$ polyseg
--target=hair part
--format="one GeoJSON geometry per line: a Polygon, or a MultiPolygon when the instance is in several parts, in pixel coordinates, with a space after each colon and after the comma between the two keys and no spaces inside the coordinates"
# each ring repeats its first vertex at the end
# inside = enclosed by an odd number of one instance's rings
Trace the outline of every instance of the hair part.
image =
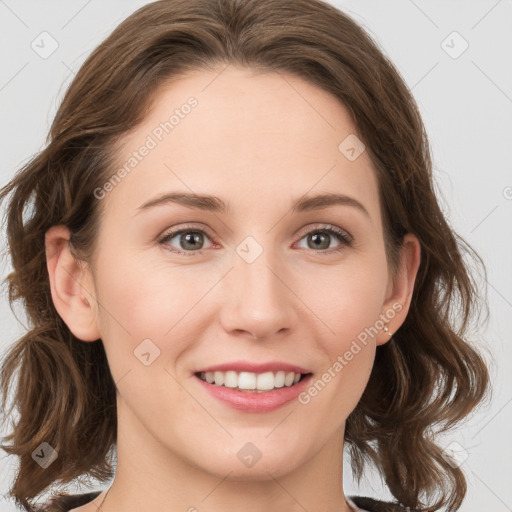
{"type": "Polygon", "coordinates": [[[232,65],[264,72],[291,73],[334,95],[348,109],[377,171],[386,253],[391,272],[395,275],[404,234],[413,232],[421,243],[421,261],[407,319],[389,342],[377,348],[374,367],[361,400],[346,421],[345,434],[355,475],[360,482],[366,462],[373,463],[383,474],[387,486],[400,504],[429,511],[459,508],[467,491],[463,470],[450,464],[433,438],[434,426],[442,432],[463,420],[489,393],[489,374],[483,358],[465,338],[471,318],[487,306],[478,294],[479,286],[463,256],[468,254],[486,273],[484,263],[474,250],[450,228],[440,209],[434,191],[429,144],[417,105],[398,71],[370,36],[352,18],[330,5],[317,0],[247,0],[161,0],[143,6],[125,20],[88,57],[67,90],[50,129],[46,147],[16,173],[13,179],[0,191],[0,202],[12,194],[6,209],[7,235],[13,270],[7,277],[10,304],[21,298],[32,328],[9,349],[0,371],[4,411],[10,385],[19,369],[11,409],[16,406],[20,416],[2,449],[19,457],[19,470],[9,494],[28,511],[30,501],[56,482],[67,483],[85,474],[104,482],[114,476],[110,456],[117,439],[116,392],[101,339],[87,344],[75,337],[59,316],[52,301],[45,255],[45,233],[52,225],[65,224],[71,231],[70,245],[76,260],[93,266],[102,205],[93,194],[113,175],[120,140],[144,119],[161,88],[186,72],[232,65]],[[31,453],[43,442],[48,442],[60,455],[46,470],[34,462],[31,453]],[[24,210],[32,206],[29,218],[24,210]]]}

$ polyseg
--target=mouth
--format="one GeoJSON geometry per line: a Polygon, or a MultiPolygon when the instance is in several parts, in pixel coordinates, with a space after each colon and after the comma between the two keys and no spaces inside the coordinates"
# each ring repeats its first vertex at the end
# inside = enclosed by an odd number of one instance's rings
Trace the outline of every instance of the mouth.
{"type": "Polygon", "coordinates": [[[295,386],[313,373],[310,372],[306,373],[280,370],[275,372],[270,371],[259,373],[244,371],[243,372],[229,371],[206,371],[196,372],[194,375],[201,380],[216,387],[228,388],[237,391],[249,393],[262,393],[295,386]]]}

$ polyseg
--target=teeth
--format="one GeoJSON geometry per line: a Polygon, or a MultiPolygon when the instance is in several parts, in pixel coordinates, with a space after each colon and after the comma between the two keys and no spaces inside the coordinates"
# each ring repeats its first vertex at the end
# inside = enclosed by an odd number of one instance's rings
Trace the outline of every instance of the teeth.
{"type": "Polygon", "coordinates": [[[267,372],[259,374],[248,372],[242,372],[238,373],[234,371],[228,371],[224,372],[216,371],[214,372],[200,372],[200,378],[211,384],[233,388],[237,388],[240,390],[248,390],[267,391],[275,388],[288,387],[297,383],[303,374],[298,373],[281,371],[275,372],[267,372]]]}

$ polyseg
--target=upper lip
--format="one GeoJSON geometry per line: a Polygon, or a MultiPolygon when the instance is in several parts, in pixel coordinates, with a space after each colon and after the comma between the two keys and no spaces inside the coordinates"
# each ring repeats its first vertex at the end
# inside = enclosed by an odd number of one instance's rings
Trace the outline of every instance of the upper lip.
{"type": "Polygon", "coordinates": [[[247,372],[257,373],[284,371],[306,374],[310,372],[302,367],[284,362],[276,361],[261,363],[257,363],[246,361],[235,361],[202,368],[194,373],[207,372],[213,372],[218,371],[225,372],[230,370],[239,373],[244,371],[247,372]]]}

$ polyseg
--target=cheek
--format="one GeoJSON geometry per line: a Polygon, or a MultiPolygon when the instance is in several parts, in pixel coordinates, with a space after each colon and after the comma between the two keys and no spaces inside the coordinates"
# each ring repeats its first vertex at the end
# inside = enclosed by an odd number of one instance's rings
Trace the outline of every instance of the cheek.
{"type": "Polygon", "coordinates": [[[326,356],[325,366],[318,378],[332,390],[325,395],[326,407],[333,409],[335,418],[347,413],[355,407],[366,386],[373,366],[375,355],[375,346],[374,337],[382,327],[379,320],[385,295],[388,276],[385,264],[377,257],[364,259],[360,258],[352,260],[352,264],[328,269],[324,276],[317,275],[316,285],[307,296],[307,304],[326,328],[321,330],[328,333],[321,338],[322,349],[326,356]]]}
{"type": "MultiPolygon", "coordinates": [[[[98,270],[97,285],[98,300],[101,306],[99,313],[101,334],[107,353],[111,355],[108,360],[113,364],[112,372],[116,372],[116,365],[119,372],[123,373],[123,368],[136,362],[133,358],[135,349],[146,339],[150,339],[159,350],[163,349],[162,342],[163,334],[169,330],[175,321],[168,313],[177,310],[179,301],[179,293],[168,288],[164,298],[161,293],[162,283],[156,286],[158,275],[128,259],[104,257],[98,270]]],[[[108,255],[113,253],[105,251],[108,255]]]]}
{"type": "Polygon", "coordinates": [[[102,303],[111,315],[105,312],[107,323],[112,323],[115,318],[127,331],[144,335],[146,330],[162,337],[186,311],[200,295],[205,293],[207,289],[207,282],[203,287],[198,287],[193,278],[191,267],[188,267],[188,275],[186,269],[162,264],[162,261],[156,262],[150,260],[146,262],[142,254],[138,257],[134,255],[115,259],[105,257],[99,270],[99,286],[102,303]]]}
{"type": "Polygon", "coordinates": [[[315,273],[307,275],[300,282],[300,292],[305,299],[304,301],[314,314],[321,320],[331,333],[333,341],[332,349],[343,349],[344,343],[356,337],[366,329],[372,327],[378,319],[384,301],[387,283],[387,271],[384,264],[375,258],[360,258],[351,261],[344,265],[326,267],[315,273]]]}
{"type": "MultiPolygon", "coordinates": [[[[322,302],[324,310],[322,314],[318,315],[329,328],[329,333],[321,338],[321,349],[325,355],[325,364],[308,392],[320,410],[329,411],[325,420],[333,425],[341,418],[346,418],[358,403],[368,382],[374,362],[376,348],[374,337],[379,331],[378,322],[382,304],[382,283],[365,275],[349,277],[327,300],[319,294],[318,299],[322,302]]],[[[308,400],[307,396],[303,399],[308,400]]]]}
{"type": "Polygon", "coordinates": [[[128,260],[104,258],[98,272],[97,292],[100,305],[100,330],[111,365],[113,373],[121,375],[126,372],[126,368],[138,367],[139,363],[134,356],[145,347],[151,352],[158,354],[153,367],[166,367],[173,368],[176,360],[184,349],[199,339],[208,315],[206,309],[212,307],[204,297],[219,279],[210,272],[208,276],[194,274],[191,266],[170,268],[169,265],[143,263],[138,259],[128,260]]]}

